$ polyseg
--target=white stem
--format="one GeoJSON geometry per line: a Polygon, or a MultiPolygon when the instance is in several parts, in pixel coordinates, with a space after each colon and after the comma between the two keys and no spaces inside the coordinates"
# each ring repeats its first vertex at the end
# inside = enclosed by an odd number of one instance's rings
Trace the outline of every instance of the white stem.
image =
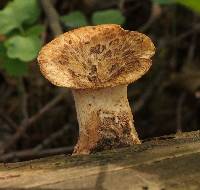
{"type": "Polygon", "coordinates": [[[140,142],[134,127],[132,114],[127,97],[127,85],[122,85],[120,86],[100,89],[94,90],[95,89],[81,90],[73,90],[77,114],[79,125],[79,140],[74,150],[74,154],[86,154],[106,149],[115,148],[141,143],[140,142]]]}

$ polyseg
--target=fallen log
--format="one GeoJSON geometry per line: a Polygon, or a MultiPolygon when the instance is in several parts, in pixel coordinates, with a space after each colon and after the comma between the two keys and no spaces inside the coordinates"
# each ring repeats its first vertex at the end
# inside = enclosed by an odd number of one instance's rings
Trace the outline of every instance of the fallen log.
{"type": "Polygon", "coordinates": [[[16,163],[4,163],[0,164],[0,189],[26,189],[43,190],[50,189],[59,190],[63,189],[70,190],[98,189],[102,190],[113,189],[156,190],[167,190],[180,189],[195,190],[200,189],[200,131],[185,133],[156,138],[145,142],[141,145],[135,145],[132,147],[114,150],[106,151],[91,155],[75,156],[59,155],[35,160],[16,163]]]}

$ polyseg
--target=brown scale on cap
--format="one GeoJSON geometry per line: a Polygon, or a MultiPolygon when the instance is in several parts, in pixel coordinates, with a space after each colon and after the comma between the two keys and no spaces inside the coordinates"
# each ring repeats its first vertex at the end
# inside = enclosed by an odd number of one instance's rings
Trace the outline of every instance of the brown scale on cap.
{"type": "Polygon", "coordinates": [[[151,65],[151,58],[154,54],[155,48],[149,37],[141,33],[124,30],[118,25],[108,24],[110,25],[89,26],[77,29],[63,34],[58,37],[43,47],[38,56],[38,60],[41,71],[46,78],[52,83],[58,86],[67,87],[72,89],[75,101],[77,114],[79,125],[79,140],[74,150],[74,154],[87,154],[107,149],[122,147],[140,143],[137,133],[134,127],[133,118],[127,97],[127,85],[136,80],[146,73],[149,69],[151,65]]]}
{"type": "Polygon", "coordinates": [[[90,26],[76,29],[59,36],[44,47],[42,49],[39,55],[38,60],[42,72],[46,78],[54,84],[60,86],[78,89],[93,88],[95,89],[100,88],[111,87],[122,84],[128,84],[135,81],[148,71],[151,65],[151,61],[150,59],[154,53],[154,45],[148,37],[141,33],[124,30],[119,26],[111,24],[111,25],[90,26]]]}

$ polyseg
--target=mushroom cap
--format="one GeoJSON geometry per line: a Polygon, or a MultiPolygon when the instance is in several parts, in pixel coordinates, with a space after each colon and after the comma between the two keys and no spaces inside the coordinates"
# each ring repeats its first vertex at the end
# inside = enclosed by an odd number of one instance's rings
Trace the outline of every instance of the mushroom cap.
{"type": "Polygon", "coordinates": [[[66,87],[77,89],[93,89],[118,86],[116,85],[128,84],[138,79],[148,71],[152,63],[150,58],[155,54],[155,48],[150,38],[145,35],[138,32],[125,30],[118,25],[110,24],[104,24],[106,25],[90,26],[84,27],[67,32],[59,36],[43,47],[39,54],[38,59],[40,69],[44,76],[52,83],[57,86],[66,87]]]}

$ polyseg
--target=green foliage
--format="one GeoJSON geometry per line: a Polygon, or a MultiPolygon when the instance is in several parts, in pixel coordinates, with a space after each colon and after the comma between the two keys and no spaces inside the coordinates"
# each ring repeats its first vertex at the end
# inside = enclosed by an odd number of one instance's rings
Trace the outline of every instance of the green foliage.
{"type": "Polygon", "coordinates": [[[3,44],[4,43],[0,43],[0,63],[1,63],[3,58],[4,58],[6,52],[4,47],[3,44]]]}
{"type": "Polygon", "coordinates": [[[8,74],[15,77],[19,77],[23,75],[27,74],[28,70],[28,64],[17,59],[9,59],[6,55],[6,49],[3,44],[4,43],[0,43],[0,67],[5,70],[8,74]]]}
{"type": "MultiPolygon", "coordinates": [[[[118,24],[123,24],[125,20],[125,19],[120,10],[116,9],[111,9],[107,10],[97,11],[92,15],[92,23],[93,25],[104,24],[111,24],[109,23],[118,24]]],[[[70,12],[69,14],[62,16],[61,17],[61,21],[63,22],[66,27],[75,28],[83,26],[89,25],[88,21],[87,21],[86,17],[82,12],[78,11],[73,11],[75,12],[70,12]]]]}
{"type": "Polygon", "coordinates": [[[31,61],[37,57],[38,51],[40,49],[41,45],[41,41],[38,37],[34,36],[30,36],[24,37],[19,35],[15,35],[7,40],[5,43],[5,47],[7,48],[7,56],[10,58],[14,59],[16,58],[22,61],[26,62],[31,61]]]}
{"type": "MultiPolygon", "coordinates": [[[[39,50],[41,46],[41,41],[40,36],[44,29],[42,25],[36,23],[40,15],[40,11],[39,0],[12,0],[6,5],[4,9],[0,10],[0,35],[4,35],[6,40],[2,43],[0,41],[0,66],[11,75],[16,76],[20,76],[26,74],[28,69],[28,63],[36,58],[39,50]]],[[[91,24],[93,25],[113,23],[114,24],[124,24],[125,19],[120,10],[116,9],[108,9],[94,12],[91,18],[91,23],[89,23],[86,17],[83,13],[79,11],[75,11],[61,17],[61,21],[63,22],[66,27],[75,28],[91,24]]],[[[151,0],[155,3],[162,5],[169,5],[173,3],[178,3],[187,7],[194,11],[200,13],[200,4],[199,0],[151,0]]]]}
{"type": "Polygon", "coordinates": [[[177,3],[181,5],[185,6],[193,11],[200,13],[200,1],[198,0],[152,0],[153,2],[161,5],[168,5],[173,3],[177,3]]]}
{"type": "Polygon", "coordinates": [[[16,76],[21,76],[26,74],[28,70],[28,62],[36,58],[39,50],[41,46],[41,42],[40,35],[44,29],[42,25],[33,24],[38,20],[40,13],[40,8],[37,0],[14,0],[9,2],[5,8],[0,11],[0,35],[5,35],[6,39],[4,43],[0,43],[0,54],[1,58],[0,60],[1,66],[9,75],[16,76]]]}
{"type": "Polygon", "coordinates": [[[176,0],[176,2],[185,6],[191,9],[192,10],[197,12],[200,13],[200,1],[198,0],[176,0]]]}
{"type": "Polygon", "coordinates": [[[39,5],[38,4],[37,0],[15,0],[11,2],[10,2],[4,9],[0,11],[0,34],[6,34],[13,30],[14,29],[20,29],[22,26],[22,24],[32,24],[37,20],[40,13],[39,5]]]}
{"type": "Polygon", "coordinates": [[[43,25],[37,24],[39,25],[34,25],[26,30],[25,33],[27,35],[36,36],[40,36],[40,35],[44,30],[44,29],[43,25]]]}
{"type": "Polygon", "coordinates": [[[4,63],[2,66],[5,71],[10,75],[12,76],[19,77],[27,74],[28,70],[28,64],[17,59],[11,59],[5,58],[4,63]]]}
{"type": "Polygon", "coordinates": [[[124,16],[122,14],[119,10],[111,9],[109,10],[99,11],[95,12],[92,16],[92,21],[94,25],[103,24],[111,24],[109,23],[118,24],[123,24],[125,20],[124,16]]]}
{"type": "Polygon", "coordinates": [[[85,16],[82,12],[78,11],[73,11],[75,12],[72,12],[66,15],[62,16],[61,15],[61,20],[65,25],[65,26],[73,28],[75,28],[88,25],[88,24],[87,20],[85,16]]]}
{"type": "Polygon", "coordinates": [[[153,2],[161,5],[166,5],[174,3],[174,0],[153,0],[153,2]]]}

